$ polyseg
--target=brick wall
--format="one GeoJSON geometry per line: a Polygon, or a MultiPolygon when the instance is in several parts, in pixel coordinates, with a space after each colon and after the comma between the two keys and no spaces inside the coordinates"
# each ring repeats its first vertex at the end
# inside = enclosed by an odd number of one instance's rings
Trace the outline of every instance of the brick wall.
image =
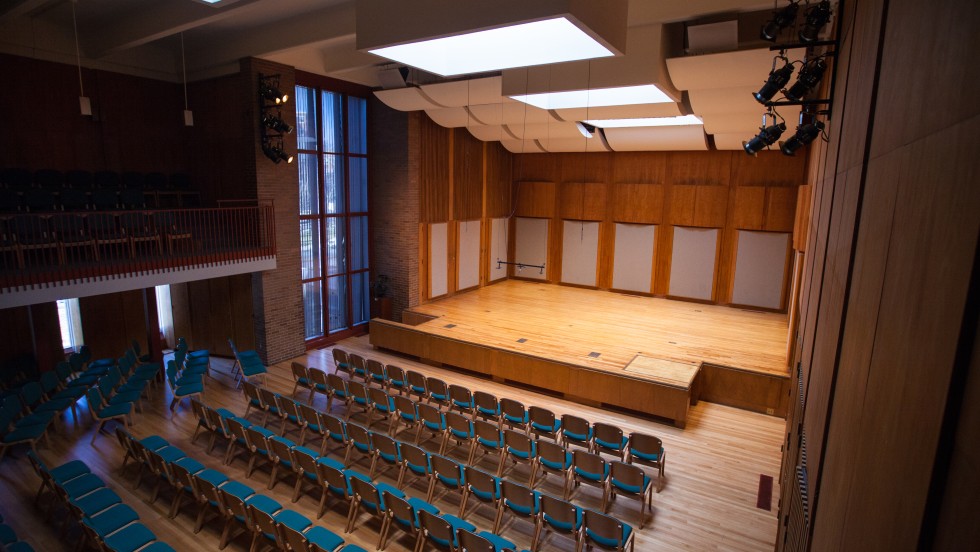
{"type": "Polygon", "coordinates": [[[369,103],[369,187],[371,217],[371,255],[372,279],[381,273],[390,277],[389,294],[393,299],[393,320],[400,320],[402,311],[419,303],[419,166],[419,112],[407,113],[394,110],[372,97],[369,103]]]}
{"type": "MultiPolygon", "coordinates": [[[[295,86],[294,68],[255,58],[243,59],[240,75],[241,85],[247,92],[243,109],[246,115],[244,124],[250,125],[252,134],[251,147],[242,154],[246,175],[246,185],[254,185],[259,202],[272,201],[275,207],[277,259],[277,269],[253,274],[253,302],[254,324],[257,350],[266,363],[274,363],[305,354],[304,321],[301,281],[298,202],[298,173],[296,164],[275,163],[264,155],[261,149],[258,92],[259,74],[280,74],[279,88],[290,96],[290,100],[281,107],[281,117],[288,123],[295,126],[294,90],[295,86]]],[[[287,152],[296,154],[296,135],[288,134],[284,146],[287,152]]]]}

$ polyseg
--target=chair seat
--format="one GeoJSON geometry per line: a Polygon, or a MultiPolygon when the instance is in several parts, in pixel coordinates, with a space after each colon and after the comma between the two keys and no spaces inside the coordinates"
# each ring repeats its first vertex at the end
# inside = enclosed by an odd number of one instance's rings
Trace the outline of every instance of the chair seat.
{"type": "Polygon", "coordinates": [[[632,531],[632,527],[624,523],[621,537],[619,540],[607,538],[597,534],[587,527],[586,530],[586,535],[594,541],[605,547],[614,548],[625,542],[629,537],[632,531]]]}
{"type": "Polygon", "coordinates": [[[561,419],[556,419],[553,426],[549,426],[532,422],[531,425],[532,428],[540,431],[551,432],[557,433],[561,427],[561,419]]]}
{"type": "Polygon", "coordinates": [[[237,481],[230,480],[221,486],[221,490],[235,497],[240,499],[244,502],[250,497],[256,494],[255,493],[254,489],[244,484],[237,481]]]}
{"type": "MultiPolygon", "coordinates": [[[[415,527],[418,528],[420,524],[419,519],[419,512],[423,510],[435,515],[439,515],[440,511],[437,507],[422,499],[417,497],[411,497],[406,500],[413,507],[414,513],[414,518],[413,522],[415,527]]],[[[407,525],[409,520],[401,520],[396,517],[395,519],[403,525],[407,525]]]]}
{"type": "Polygon", "coordinates": [[[215,410],[221,418],[227,419],[231,418],[235,418],[237,416],[233,412],[225,408],[219,408],[215,410]]]}
{"type": "Polygon", "coordinates": [[[619,443],[611,442],[596,438],[594,442],[600,447],[611,450],[621,450],[626,447],[629,438],[624,436],[619,443]]]}
{"type": "Polygon", "coordinates": [[[73,460],[66,463],[48,470],[49,473],[55,481],[59,483],[73,479],[81,475],[92,472],[82,460],[73,460]]]}
{"type": "Polygon", "coordinates": [[[404,492],[400,490],[396,487],[392,485],[383,482],[379,482],[374,486],[376,486],[381,502],[381,506],[383,510],[385,508],[383,495],[385,491],[399,498],[405,498],[404,492]]]}
{"type": "MultiPolygon", "coordinates": [[[[457,539],[456,535],[459,529],[464,529],[472,532],[476,530],[476,527],[472,524],[468,522],[450,514],[446,514],[441,516],[450,526],[452,530],[454,547],[457,543],[457,539]]],[[[432,539],[438,542],[445,542],[440,539],[432,539]]]]}
{"type": "Polygon", "coordinates": [[[652,480],[644,473],[643,478],[642,486],[630,485],[624,483],[614,478],[611,481],[613,486],[626,492],[634,494],[640,494],[645,491],[650,485],[652,480]]]}
{"type": "Polygon", "coordinates": [[[575,520],[574,525],[555,519],[546,512],[543,515],[544,520],[553,527],[569,533],[578,531],[582,524],[583,520],[583,512],[581,508],[575,507],[575,520]]]}
{"type": "Polygon", "coordinates": [[[121,403],[119,404],[109,405],[96,412],[98,418],[110,418],[122,416],[130,413],[133,407],[133,403],[121,403]]]}
{"type": "Polygon", "coordinates": [[[164,438],[157,435],[153,435],[140,440],[140,444],[152,451],[156,451],[164,447],[169,445],[169,442],[164,438]]]}
{"type": "Polygon", "coordinates": [[[483,531],[477,535],[484,538],[490,542],[494,547],[495,552],[500,552],[508,549],[512,550],[516,549],[516,545],[512,542],[494,533],[483,531]]]}
{"type": "MultiPolygon", "coordinates": [[[[343,471],[345,468],[343,463],[339,461],[326,456],[322,456],[318,458],[317,463],[325,465],[336,469],[339,471],[343,471]]],[[[317,454],[312,455],[317,457],[317,454]]]]}
{"type": "Polygon", "coordinates": [[[134,552],[149,543],[154,541],[156,537],[146,526],[140,523],[134,523],[104,538],[105,545],[112,550],[119,552],[134,552]]]}
{"type": "Polygon", "coordinates": [[[344,539],[335,533],[322,526],[314,526],[304,535],[310,544],[318,546],[322,550],[332,551],[344,543],[344,539]]]}
{"type": "Polygon", "coordinates": [[[156,541],[145,547],[140,550],[140,552],[174,552],[174,548],[168,544],[160,541],[156,541]]]}
{"type": "Polygon", "coordinates": [[[230,480],[228,476],[216,470],[210,469],[206,469],[195,475],[198,476],[197,477],[210,483],[217,487],[230,480]]]}
{"type": "Polygon", "coordinates": [[[663,450],[661,447],[661,450],[656,453],[646,453],[630,449],[630,455],[646,461],[653,462],[658,462],[662,454],[663,450]]]}
{"type": "Polygon", "coordinates": [[[34,425],[22,427],[19,427],[7,433],[3,438],[3,443],[10,444],[37,439],[46,431],[48,425],[34,425]]]}
{"type": "Polygon", "coordinates": [[[17,536],[15,531],[9,525],[5,524],[0,524],[0,543],[7,545],[17,541],[17,536]]]}
{"type": "Polygon", "coordinates": [[[192,475],[204,472],[206,467],[200,462],[195,459],[186,456],[178,459],[173,463],[187,470],[192,475]]]}
{"type": "Polygon", "coordinates": [[[92,516],[114,505],[122,502],[122,498],[114,491],[106,487],[102,487],[79,498],[72,499],[71,501],[85,516],[92,516]]]}
{"type": "Polygon", "coordinates": [[[139,515],[130,506],[121,503],[113,506],[87,519],[86,522],[98,535],[103,536],[107,535],[139,519],[139,515]]]}
{"type": "Polygon", "coordinates": [[[277,513],[274,517],[274,521],[299,532],[304,531],[314,523],[305,516],[296,511],[287,509],[277,513]]]}
{"type": "Polygon", "coordinates": [[[74,498],[83,496],[97,489],[104,488],[105,484],[103,480],[94,474],[84,474],[70,481],[64,483],[61,487],[70,498],[74,498]]]}
{"type": "Polygon", "coordinates": [[[168,445],[156,451],[166,463],[172,463],[187,456],[185,452],[176,447],[168,445]]]}
{"type": "Polygon", "coordinates": [[[195,383],[187,385],[179,386],[174,390],[174,395],[177,396],[182,397],[194,394],[200,394],[203,390],[203,383],[195,383]]]}
{"type": "Polygon", "coordinates": [[[566,451],[565,454],[564,464],[543,458],[542,456],[540,459],[541,463],[547,467],[556,470],[564,470],[569,468],[572,464],[572,458],[573,456],[571,452],[566,451]]]}

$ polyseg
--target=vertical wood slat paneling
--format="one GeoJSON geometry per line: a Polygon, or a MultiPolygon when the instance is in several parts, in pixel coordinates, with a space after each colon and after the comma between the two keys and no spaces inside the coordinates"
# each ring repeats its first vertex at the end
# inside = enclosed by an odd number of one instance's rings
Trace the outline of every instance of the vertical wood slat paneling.
{"type": "Polygon", "coordinates": [[[427,117],[421,117],[420,132],[420,161],[419,165],[420,179],[421,222],[427,223],[448,222],[450,202],[450,172],[451,130],[440,126],[433,122],[427,117]]]}
{"type": "Polygon", "coordinates": [[[491,218],[508,216],[512,210],[512,177],[513,155],[506,151],[499,142],[488,142],[486,146],[486,217],[491,218]]]}
{"type": "Polygon", "coordinates": [[[453,216],[455,220],[471,220],[478,219],[482,216],[483,206],[483,144],[463,129],[454,129],[453,134],[453,216]]]}

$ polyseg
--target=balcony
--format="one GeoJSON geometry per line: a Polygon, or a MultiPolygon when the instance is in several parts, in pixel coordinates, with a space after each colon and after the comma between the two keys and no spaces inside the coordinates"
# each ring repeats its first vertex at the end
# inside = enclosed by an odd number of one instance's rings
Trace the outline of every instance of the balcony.
{"type": "Polygon", "coordinates": [[[36,213],[9,213],[0,215],[0,308],[65,298],[272,269],[276,267],[275,222],[273,204],[256,204],[247,205],[226,203],[217,208],[160,210],[96,211],[36,213]]]}

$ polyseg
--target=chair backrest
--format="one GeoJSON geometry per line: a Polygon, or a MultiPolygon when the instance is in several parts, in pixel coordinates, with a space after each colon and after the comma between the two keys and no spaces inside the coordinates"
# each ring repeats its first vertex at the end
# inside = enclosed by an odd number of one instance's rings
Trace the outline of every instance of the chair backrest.
{"type": "Polygon", "coordinates": [[[644,433],[635,432],[630,434],[629,443],[630,456],[635,460],[644,460],[651,463],[657,463],[662,457],[664,449],[662,441],[660,438],[644,433]]]}
{"type": "Polygon", "coordinates": [[[431,455],[422,448],[410,443],[401,442],[399,446],[403,460],[408,464],[417,468],[424,468],[426,473],[431,473],[431,455]]]}
{"type": "Polygon", "coordinates": [[[243,499],[240,497],[230,493],[222,488],[218,489],[220,500],[220,502],[229,514],[243,518],[246,518],[247,512],[246,506],[243,499]]]}
{"type": "Polygon", "coordinates": [[[250,523],[250,529],[254,532],[260,532],[264,533],[270,538],[275,539],[277,535],[276,523],[272,515],[261,510],[250,504],[247,504],[247,517],[250,523]]]}
{"type": "Polygon", "coordinates": [[[389,384],[399,387],[403,387],[406,381],[406,373],[404,369],[396,365],[388,364],[385,368],[387,380],[388,380],[389,384]]]}
{"type": "Polygon", "coordinates": [[[481,493],[473,495],[483,500],[483,495],[490,495],[495,501],[500,495],[500,479],[497,477],[486,472],[471,466],[466,466],[464,470],[466,485],[472,489],[481,493]]]}
{"type": "Polygon", "coordinates": [[[576,479],[582,479],[592,482],[604,482],[607,477],[607,467],[606,462],[600,455],[581,450],[573,450],[572,468],[576,479]]]}
{"type": "Polygon", "coordinates": [[[322,425],[326,430],[332,439],[336,441],[341,441],[346,444],[348,439],[347,434],[347,424],[339,418],[330,414],[324,413],[320,413],[318,418],[322,425]]]}
{"type": "Polygon", "coordinates": [[[200,500],[201,491],[192,475],[188,470],[181,465],[176,463],[171,463],[168,466],[172,476],[174,485],[190,493],[196,500],[200,500]]]}
{"type": "Polygon", "coordinates": [[[458,528],[457,533],[458,543],[460,551],[471,552],[496,552],[496,548],[489,540],[463,528],[458,528]]]}
{"type": "Polygon", "coordinates": [[[591,423],[584,418],[567,413],[562,415],[561,421],[563,437],[566,442],[569,442],[582,444],[587,443],[591,440],[592,432],[591,423]]]}
{"type": "Polygon", "coordinates": [[[228,436],[230,433],[225,420],[215,409],[205,406],[204,411],[205,418],[206,418],[208,427],[215,432],[219,432],[224,436],[228,436]]]}
{"type": "Polygon", "coordinates": [[[376,381],[386,381],[387,376],[384,364],[375,359],[366,359],[366,363],[365,365],[368,375],[376,381]]]}
{"type": "Polygon", "coordinates": [[[328,386],[330,390],[336,394],[346,397],[349,393],[348,386],[348,381],[335,373],[327,375],[328,386]]]}
{"type": "Polygon", "coordinates": [[[520,402],[516,400],[504,397],[500,399],[500,405],[502,413],[504,417],[504,422],[510,425],[516,425],[522,427],[526,427],[527,411],[524,405],[520,402]]]}
{"type": "Polygon", "coordinates": [[[199,421],[208,426],[208,421],[205,414],[204,405],[196,398],[191,397],[191,401],[192,411],[199,421]]]}
{"type": "Polygon", "coordinates": [[[257,430],[253,425],[245,429],[246,445],[252,453],[256,453],[268,455],[269,447],[268,439],[265,434],[257,430]]]}
{"type": "Polygon", "coordinates": [[[279,395],[277,398],[278,406],[281,412],[287,417],[295,418],[297,424],[301,426],[304,425],[305,419],[301,412],[300,405],[302,404],[286,396],[279,395]]]}
{"type": "Polygon", "coordinates": [[[471,410],[473,407],[473,399],[472,392],[464,386],[456,384],[450,384],[449,389],[450,397],[454,405],[459,408],[466,410],[471,410]]]}
{"type": "Polygon", "coordinates": [[[501,481],[501,499],[506,507],[523,516],[533,516],[537,515],[540,505],[537,498],[539,495],[527,487],[503,478],[501,481]]]}
{"type": "Polygon", "coordinates": [[[103,407],[102,402],[102,398],[98,390],[94,386],[86,391],[86,398],[90,407],[89,409],[93,416],[96,416],[103,407]]]}
{"type": "Polygon", "coordinates": [[[347,423],[346,428],[348,437],[356,445],[360,445],[361,448],[365,448],[369,451],[374,450],[371,446],[371,432],[361,425],[353,423],[347,423]]]}
{"type": "Polygon", "coordinates": [[[330,489],[336,494],[341,494],[345,499],[349,499],[348,486],[344,472],[333,466],[323,463],[318,462],[316,466],[317,479],[320,484],[330,489]]]}
{"type": "Polygon", "coordinates": [[[623,436],[623,432],[621,428],[611,424],[601,422],[597,422],[593,425],[594,433],[594,439],[596,442],[596,446],[601,446],[616,450],[622,449],[623,436]],[[605,445],[600,445],[599,441],[615,446],[609,447],[605,445]]]}
{"type": "Polygon", "coordinates": [[[263,403],[269,407],[274,407],[278,408],[277,402],[277,398],[278,394],[267,388],[263,387],[257,387],[259,395],[263,403]]]}
{"type": "Polygon", "coordinates": [[[612,517],[590,509],[585,509],[583,523],[584,523],[586,543],[590,541],[597,544],[606,549],[613,548],[619,550],[623,550],[627,539],[623,539],[625,534],[632,536],[632,531],[626,531],[626,525],[622,522],[612,517]],[[617,546],[611,547],[607,545],[611,542],[617,543],[617,546]],[[602,541],[595,540],[595,536],[599,537],[602,541]]]}
{"type": "Polygon", "coordinates": [[[296,446],[291,448],[291,460],[294,464],[294,468],[300,475],[307,474],[311,474],[315,477],[317,474],[317,457],[313,451],[304,447],[296,446]]]}
{"type": "Polygon", "coordinates": [[[392,400],[388,393],[387,393],[382,389],[374,387],[367,388],[368,394],[372,404],[384,411],[390,411],[391,409],[392,400]]]}
{"type": "Polygon", "coordinates": [[[354,399],[361,398],[369,402],[368,387],[363,383],[356,380],[349,380],[347,383],[347,388],[354,399]]]}
{"type": "Polygon", "coordinates": [[[380,457],[385,460],[391,462],[396,462],[400,460],[399,443],[387,435],[377,432],[372,432],[370,436],[373,448],[377,451],[380,457]]]}
{"type": "Polygon", "coordinates": [[[274,436],[267,439],[271,459],[277,463],[284,461],[291,462],[292,456],[292,449],[295,445],[289,440],[279,436],[274,436]]]}
{"type": "Polygon", "coordinates": [[[247,448],[249,442],[245,427],[239,419],[231,418],[227,418],[226,424],[230,433],[233,438],[241,440],[247,448]]]}
{"type": "Polygon", "coordinates": [[[478,419],[473,421],[475,431],[475,435],[481,445],[490,448],[501,448],[503,445],[503,433],[497,424],[488,422],[482,419],[478,419]]]}
{"type": "Polygon", "coordinates": [[[303,533],[284,524],[279,524],[280,537],[286,544],[288,550],[296,552],[307,552],[309,549],[309,541],[303,533]]]}
{"type": "Polygon", "coordinates": [[[461,439],[471,439],[474,434],[473,422],[467,417],[457,412],[450,411],[445,413],[446,422],[454,437],[461,439]]]}
{"type": "MultiPolygon", "coordinates": [[[[537,455],[542,461],[563,466],[563,470],[570,468],[571,459],[569,458],[567,449],[558,443],[542,440],[537,442],[537,455]]],[[[546,468],[549,466],[543,464],[546,468]]]]}
{"type": "Polygon", "coordinates": [[[335,363],[336,370],[347,372],[350,372],[348,353],[344,350],[335,346],[332,350],[333,359],[335,363]]]}
{"type": "Polygon", "coordinates": [[[325,434],[325,430],[319,419],[320,412],[310,405],[303,403],[297,403],[301,417],[305,426],[309,429],[321,435],[325,434]]]}
{"type": "MultiPolygon", "coordinates": [[[[420,528],[425,535],[430,539],[443,546],[448,543],[452,544],[456,541],[452,527],[448,521],[437,515],[424,510],[418,510],[420,528]]],[[[450,547],[455,549],[455,546],[450,547]]]]}
{"type": "Polygon", "coordinates": [[[474,390],[473,395],[474,403],[480,415],[487,416],[495,420],[499,419],[500,413],[500,403],[496,396],[487,392],[479,390],[474,390]]]}
{"type": "Polygon", "coordinates": [[[536,447],[534,442],[525,433],[509,429],[504,430],[504,443],[507,453],[523,460],[529,460],[536,456],[536,447]]]}
{"type": "Polygon", "coordinates": [[[444,413],[434,406],[426,403],[417,403],[417,407],[420,418],[431,429],[435,430],[436,427],[443,431],[446,427],[446,421],[444,413]]]}
{"type": "Polygon", "coordinates": [[[318,368],[310,367],[309,370],[309,374],[310,382],[315,385],[322,386],[324,390],[319,390],[322,392],[329,388],[329,383],[328,374],[324,371],[318,368]]]}
{"type": "Polygon", "coordinates": [[[413,533],[416,526],[416,515],[414,507],[405,498],[395,495],[385,489],[382,494],[385,505],[385,509],[395,518],[400,521],[405,525],[412,527],[413,533]]]}
{"type": "Polygon", "coordinates": [[[542,493],[540,496],[542,514],[544,522],[548,523],[552,528],[563,532],[572,533],[576,533],[580,527],[581,521],[579,508],[570,502],[542,493]]]}
{"type": "Polygon", "coordinates": [[[438,402],[444,403],[448,402],[449,394],[446,382],[438,378],[429,377],[426,379],[427,385],[427,391],[430,398],[438,402]],[[443,400],[435,396],[445,397],[443,400]]]}
{"type": "Polygon", "coordinates": [[[620,491],[631,492],[628,490],[634,488],[639,489],[639,493],[632,494],[641,494],[644,490],[644,484],[646,477],[645,473],[641,467],[635,465],[617,461],[612,461],[610,464],[610,481],[617,483],[620,491]]]}
{"type": "Polygon", "coordinates": [[[299,381],[301,378],[305,380],[309,381],[309,373],[308,368],[304,365],[298,362],[291,362],[291,370],[293,377],[295,381],[299,381]]]}
{"type": "Polygon", "coordinates": [[[406,396],[400,395],[394,395],[393,397],[396,409],[399,415],[409,416],[418,421],[419,416],[417,403],[406,396]]]}
{"type": "Polygon", "coordinates": [[[40,384],[37,382],[32,381],[22,385],[19,392],[22,399],[29,409],[34,409],[43,397],[43,391],[40,384]]]}
{"type": "Polygon", "coordinates": [[[372,483],[358,477],[350,477],[351,488],[354,495],[360,498],[362,504],[367,506],[372,509],[378,509],[380,500],[380,495],[376,486],[372,483]]]}
{"type": "Polygon", "coordinates": [[[431,458],[433,473],[437,475],[443,484],[456,488],[461,486],[463,475],[463,471],[461,466],[457,461],[441,455],[433,454],[429,457],[431,458]]]}
{"type": "Polygon", "coordinates": [[[408,370],[406,374],[406,378],[410,393],[414,393],[421,398],[427,397],[427,379],[425,375],[415,370],[408,370]]]}
{"type": "Polygon", "coordinates": [[[532,426],[532,430],[538,433],[553,434],[556,423],[556,416],[551,410],[541,407],[532,405],[528,408],[529,420],[532,426]]]}
{"type": "Polygon", "coordinates": [[[366,375],[366,359],[361,355],[353,353],[348,353],[348,361],[351,373],[359,375],[366,375]]]}

